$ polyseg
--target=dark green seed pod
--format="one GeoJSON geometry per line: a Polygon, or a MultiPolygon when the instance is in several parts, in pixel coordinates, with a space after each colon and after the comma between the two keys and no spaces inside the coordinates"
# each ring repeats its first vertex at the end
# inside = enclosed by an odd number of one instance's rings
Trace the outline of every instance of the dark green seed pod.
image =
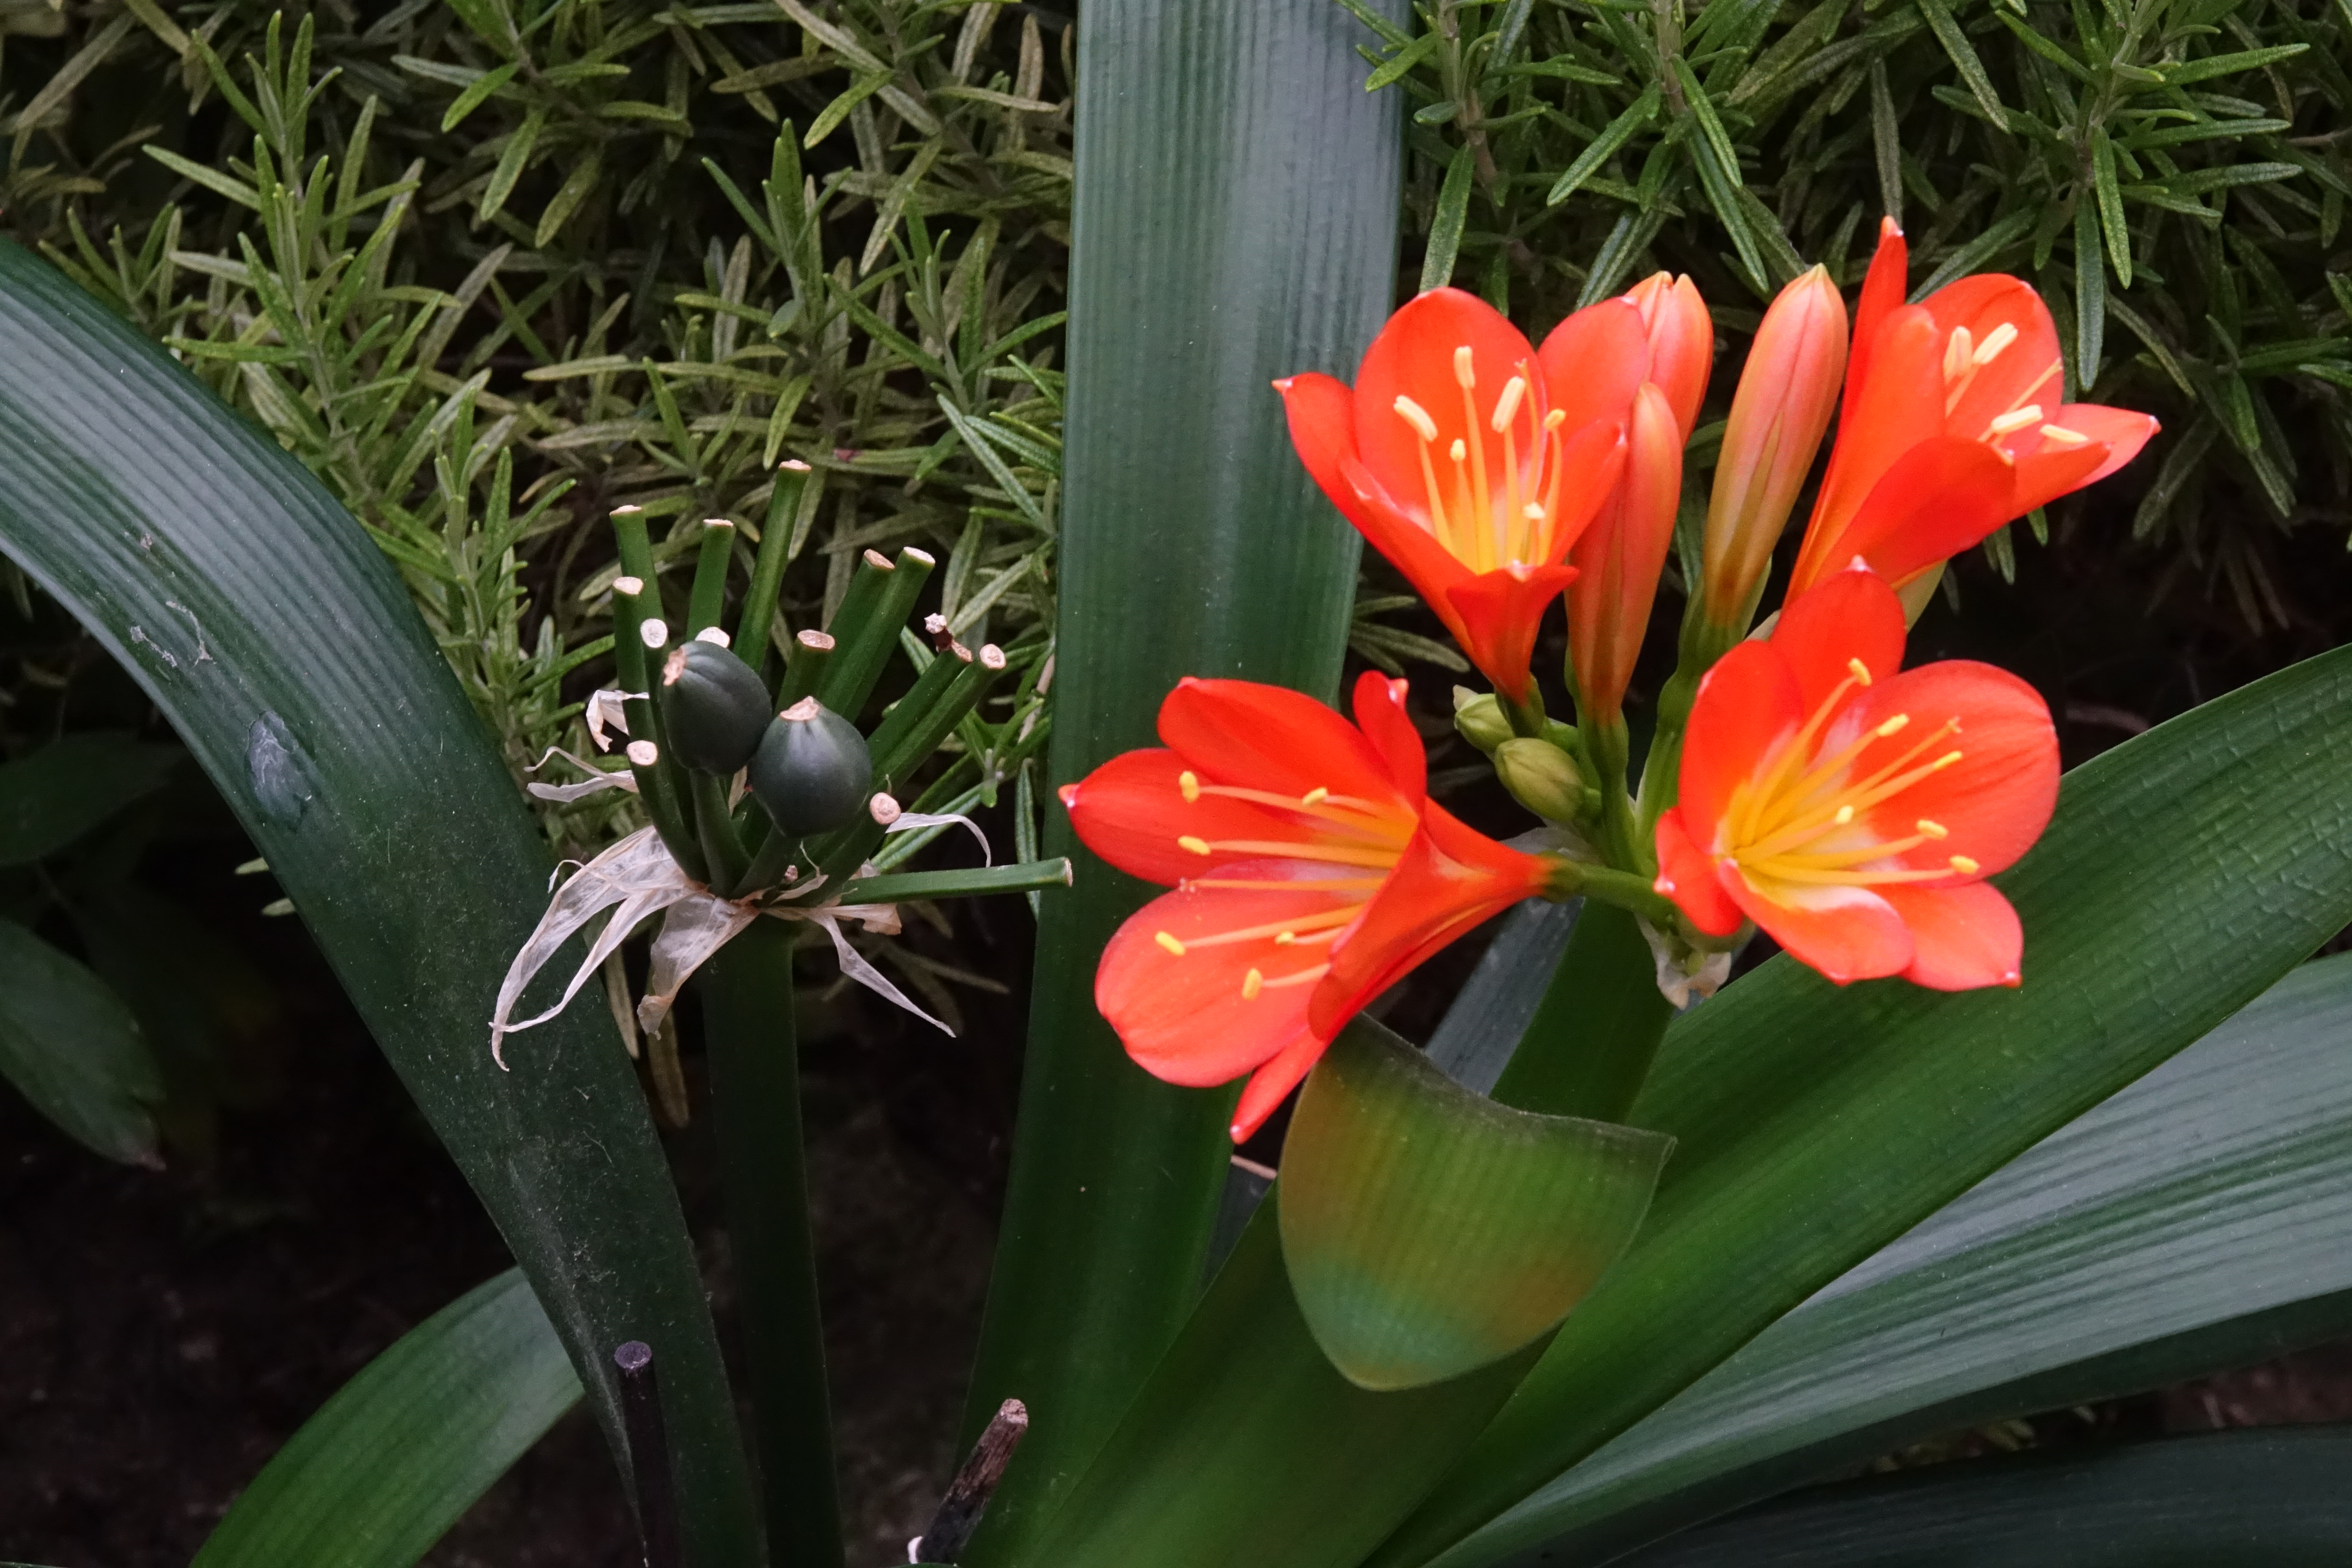
{"type": "Polygon", "coordinates": [[[809,697],[787,710],[769,725],[749,766],[748,784],[781,830],[799,837],[828,830],[845,824],[866,805],[873,782],[872,760],[866,741],[849,721],[809,697]]]}
{"type": "Polygon", "coordinates": [[[759,747],[769,723],[770,700],[764,682],[740,658],[714,642],[697,640],[678,646],[664,659],[658,680],[672,753],[690,767],[724,777],[747,765],[759,747]]]}

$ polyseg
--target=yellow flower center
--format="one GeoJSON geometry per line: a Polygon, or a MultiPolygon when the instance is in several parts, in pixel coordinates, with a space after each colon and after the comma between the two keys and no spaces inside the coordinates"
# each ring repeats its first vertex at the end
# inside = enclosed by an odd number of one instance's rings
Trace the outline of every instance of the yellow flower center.
{"type": "Polygon", "coordinates": [[[1556,410],[1538,418],[1531,393],[1533,364],[1523,359],[1484,414],[1479,407],[1472,349],[1465,344],[1454,351],[1454,366],[1466,431],[1475,433],[1483,426],[1502,437],[1503,459],[1500,489],[1490,473],[1485,443],[1455,438],[1447,445],[1443,476],[1433,450],[1441,435],[1433,416],[1411,396],[1399,395],[1392,410],[1415,433],[1432,535],[1455,558],[1478,572],[1549,563],[1555,536],[1564,413],[1556,410]],[[1528,446],[1524,464],[1517,447],[1523,424],[1528,446]]]}

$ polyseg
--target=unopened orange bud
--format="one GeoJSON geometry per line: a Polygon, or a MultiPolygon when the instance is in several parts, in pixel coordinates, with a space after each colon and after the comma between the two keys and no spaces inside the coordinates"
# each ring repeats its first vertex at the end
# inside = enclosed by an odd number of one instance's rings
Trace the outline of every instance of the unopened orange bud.
{"type": "Polygon", "coordinates": [[[1648,379],[1664,392],[1684,438],[1687,440],[1704,397],[1715,348],[1711,318],[1695,284],[1687,275],[1676,278],[1662,270],[1643,281],[1625,296],[1640,311],[1649,336],[1651,353],[1648,379]]]}
{"type": "Polygon", "coordinates": [[[1704,536],[1702,607],[1706,621],[1735,635],[1744,631],[1775,546],[1835,409],[1846,356],[1849,322],[1844,304],[1825,268],[1817,266],[1782,289],[1761,321],[1734,396],[1717,465],[1704,536]]]}
{"type": "Polygon", "coordinates": [[[1578,542],[1570,557],[1580,574],[1568,586],[1567,600],[1570,655],[1580,712],[1595,718],[1617,714],[1642,646],[1663,567],[1672,543],[1681,484],[1683,435],[1666,392],[1654,383],[1645,383],[1634,397],[1627,429],[1627,457],[1622,478],[1606,507],[1578,542]]]}

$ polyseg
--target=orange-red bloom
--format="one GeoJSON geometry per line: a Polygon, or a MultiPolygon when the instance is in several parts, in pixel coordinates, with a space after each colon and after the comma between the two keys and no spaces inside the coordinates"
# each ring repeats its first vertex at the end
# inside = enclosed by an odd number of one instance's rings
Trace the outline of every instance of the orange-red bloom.
{"type": "Polygon", "coordinates": [[[1294,444],[1309,473],[1343,514],[1401,570],[1501,695],[1516,705],[1528,700],[1532,645],[1542,613],[1574,574],[1562,559],[1615,484],[1623,458],[1623,426],[1653,357],[1643,310],[1628,296],[1570,315],[1538,351],[1496,310],[1464,291],[1442,288],[1421,295],[1393,314],[1366,353],[1352,388],[1326,374],[1304,374],[1279,380],[1294,444]]]}
{"type": "Polygon", "coordinates": [[[2044,702],[2024,681],[1989,665],[1949,660],[1898,674],[1906,628],[1895,592],[1869,571],[1848,571],[1788,604],[1769,640],[1739,643],[1706,673],[1694,706],[1680,765],[1680,802],[1657,822],[1658,891],[1672,899],[1700,931],[1723,937],[1751,919],[1798,959],[1837,983],[1896,974],[1941,991],[2019,984],[2022,933],[2012,907],[1982,879],[2012,864],[2042,832],[2054,805],[2059,771],[2055,734],[2044,702]]]}
{"type": "Polygon", "coordinates": [[[1681,489],[1682,453],[1704,396],[1714,346],[1711,321],[1692,280],[1659,273],[1624,298],[1642,313],[1649,353],[1627,421],[1627,458],[1622,478],[1604,506],[1573,545],[1570,560],[1578,575],[1566,591],[1569,646],[1581,710],[1592,717],[1617,713],[1648,626],[1660,574],[1671,546],[1681,489]]]}
{"type": "Polygon", "coordinates": [[[1404,710],[1405,684],[1367,672],[1355,689],[1356,725],[1303,694],[1252,682],[1186,679],[1166,698],[1158,720],[1164,748],[1123,753],[1060,794],[1082,841],[1119,869],[1175,889],[1129,918],[1107,947],[1097,977],[1096,1002],[1138,1064],[1169,1082],[1206,1087],[1254,1073],[1234,1116],[1233,1137],[1245,1139],[1307,1074],[1339,1027],[1365,1004],[1429,956],[1491,915],[1545,889],[1548,862],[1486,839],[1426,798],[1423,747],[1404,710]]]}
{"type": "Polygon", "coordinates": [[[1996,274],[1963,278],[1915,306],[1903,305],[1908,252],[1900,230],[1889,218],[1859,300],[1838,436],[1789,591],[1797,595],[1843,570],[1857,555],[1898,588],[2032,510],[2110,474],[2136,456],[2158,427],[2147,415],[2095,405],[2064,405],[2061,348],[2051,315],[2034,289],[2018,279],[1996,274]]]}

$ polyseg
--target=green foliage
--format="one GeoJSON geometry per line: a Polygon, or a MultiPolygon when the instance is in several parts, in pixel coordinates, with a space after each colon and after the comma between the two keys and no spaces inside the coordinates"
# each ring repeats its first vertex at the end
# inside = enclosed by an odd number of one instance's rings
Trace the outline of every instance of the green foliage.
{"type": "MultiPolygon", "coordinates": [[[[958,637],[1010,643],[1051,618],[1061,395],[1055,353],[1066,237],[1070,29],[1027,7],[871,0],[671,7],[499,0],[282,16],[262,0],[170,11],[152,4],[0,12],[0,114],[15,138],[0,195],[7,223],[271,429],[366,523],[400,566],[446,653],[519,774],[559,742],[585,753],[580,701],[602,672],[614,574],[601,515],[631,501],[659,521],[655,552],[665,570],[692,557],[703,516],[732,517],[748,562],[764,527],[790,530],[778,646],[836,607],[862,550],[923,544],[944,563],[941,609],[958,637]],[[792,516],[769,516],[775,463],[792,457],[815,468],[792,516]]],[[[546,807],[557,842],[572,848],[606,838],[629,798],[611,792],[546,807]]],[[[992,762],[975,770],[991,798],[1003,773],[992,762]]]]}
{"type": "MultiPolygon", "coordinates": [[[[2308,522],[2352,526],[2352,286],[2340,248],[2352,160],[2342,129],[2352,110],[2352,17],[2341,6],[2291,0],[1418,0],[1419,26],[1400,29],[1348,0],[1371,30],[1370,86],[1397,83],[1412,99],[1410,220],[1428,248],[1423,285],[1454,279],[1540,328],[1663,266],[1696,275],[1723,325],[1744,333],[1772,291],[1816,258],[1851,285],[1867,260],[1882,211],[1905,222],[1920,290],[1973,270],[2013,271],[2036,284],[2058,319],[2073,396],[2152,410],[2167,432],[2124,485],[2139,500],[2130,531],[2212,574],[2255,626],[2285,617],[2283,588],[2264,567],[2266,533],[2308,522]]],[[[2014,565],[2006,531],[1987,551],[2004,573],[2014,565]]]]}

